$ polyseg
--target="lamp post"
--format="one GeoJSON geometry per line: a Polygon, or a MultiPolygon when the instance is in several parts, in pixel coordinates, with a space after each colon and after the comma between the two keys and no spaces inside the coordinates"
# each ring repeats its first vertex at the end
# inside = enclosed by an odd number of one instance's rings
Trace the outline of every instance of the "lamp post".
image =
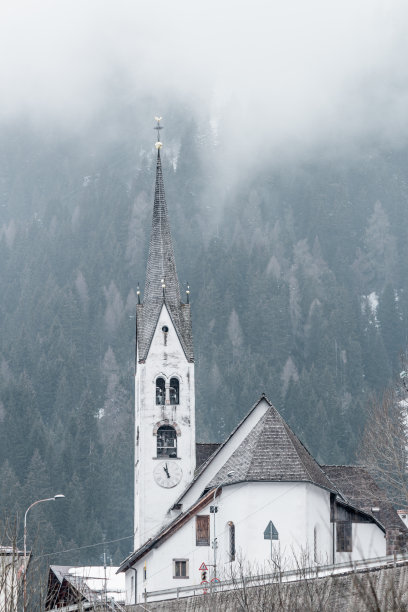
{"type": "MultiPolygon", "coordinates": [[[[225,481],[219,484],[214,491],[213,502],[213,556],[214,560],[213,564],[214,570],[214,578],[218,577],[217,576],[217,566],[216,559],[217,549],[216,526],[216,508],[215,503],[217,491],[227,482],[225,481]]],[[[230,478],[235,474],[235,471],[228,472],[227,477],[230,478]]]]}
{"type": "Polygon", "coordinates": [[[24,582],[23,587],[24,607],[23,605],[24,612],[26,612],[27,607],[26,594],[26,581],[27,559],[27,546],[26,548],[27,540],[27,515],[31,508],[40,503],[51,501],[56,501],[54,500],[65,498],[65,495],[61,494],[56,494],[55,496],[48,498],[38,500],[32,503],[27,509],[24,516],[24,577],[23,575],[24,582]]]}

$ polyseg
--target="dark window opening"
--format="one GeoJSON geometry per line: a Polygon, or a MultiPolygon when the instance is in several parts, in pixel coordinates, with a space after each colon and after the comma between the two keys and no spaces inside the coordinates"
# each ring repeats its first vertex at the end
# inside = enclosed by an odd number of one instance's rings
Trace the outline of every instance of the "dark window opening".
{"type": "Polygon", "coordinates": [[[229,560],[234,562],[235,558],[236,551],[235,542],[235,527],[234,523],[230,521],[228,524],[229,528],[229,560]]]}
{"type": "Polygon", "coordinates": [[[196,518],[196,546],[210,546],[210,515],[197,515],[196,518]]]}
{"type": "Polygon", "coordinates": [[[177,437],[175,429],[172,426],[164,425],[158,428],[157,435],[157,457],[177,458],[177,437]]]}
{"type": "Polygon", "coordinates": [[[173,405],[178,405],[179,403],[179,380],[176,378],[171,378],[170,381],[170,404],[173,405]]]}
{"type": "Polygon", "coordinates": [[[349,522],[340,522],[336,523],[336,552],[352,552],[352,523],[348,521],[349,522]]]}
{"type": "Polygon", "coordinates": [[[156,405],[161,405],[165,404],[165,380],[162,378],[157,378],[156,381],[156,405]]]}
{"type": "Polygon", "coordinates": [[[181,560],[175,559],[173,563],[174,563],[173,572],[173,578],[188,578],[188,560],[181,560]]]}

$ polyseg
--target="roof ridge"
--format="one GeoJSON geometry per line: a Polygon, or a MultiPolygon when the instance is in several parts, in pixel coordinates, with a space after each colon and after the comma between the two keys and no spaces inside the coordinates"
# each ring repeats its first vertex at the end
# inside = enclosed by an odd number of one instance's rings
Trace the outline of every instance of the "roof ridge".
{"type": "Polygon", "coordinates": [[[292,437],[301,445],[302,449],[306,452],[308,456],[312,461],[319,469],[324,477],[325,475],[320,465],[312,455],[306,446],[294,432],[276,408],[272,404],[271,406],[272,407],[287,433],[292,446],[306,474],[309,478],[311,482],[315,481],[308,467],[304,462],[297,449],[292,437]]]}
{"type": "MultiPolygon", "coordinates": [[[[283,419],[283,424],[286,430],[293,436],[310,458],[314,464],[318,467],[323,474],[324,473],[320,465],[312,455],[305,445],[300,439],[292,430],[288,424],[283,419]]],[[[298,456],[304,470],[311,480],[313,480],[308,467],[305,464],[303,460],[300,456],[296,447],[292,439],[290,434],[289,438],[297,455],[298,456]]]]}

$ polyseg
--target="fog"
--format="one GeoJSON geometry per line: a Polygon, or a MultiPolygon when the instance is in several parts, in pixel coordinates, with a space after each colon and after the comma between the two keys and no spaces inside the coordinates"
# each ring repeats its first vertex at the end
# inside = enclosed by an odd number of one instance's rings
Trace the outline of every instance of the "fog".
{"type": "Polygon", "coordinates": [[[407,4],[402,1],[358,0],[329,1],[325,0],[261,1],[154,1],[47,0],[30,1],[3,0],[0,11],[0,46],[1,120],[7,122],[22,114],[38,121],[52,122],[68,130],[94,116],[111,94],[131,104],[145,100],[146,123],[169,106],[169,100],[183,106],[187,121],[192,117],[210,120],[226,158],[233,152],[236,165],[258,157],[260,148],[279,159],[289,154],[311,155],[316,150],[348,150],[363,143],[403,144],[407,136],[408,69],[407,4]]]}

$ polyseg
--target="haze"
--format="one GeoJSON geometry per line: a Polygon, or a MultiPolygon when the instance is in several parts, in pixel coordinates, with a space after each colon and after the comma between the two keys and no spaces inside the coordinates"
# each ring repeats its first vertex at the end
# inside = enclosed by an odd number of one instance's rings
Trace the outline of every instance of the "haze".
{"type": "Polygon", "coordinates": [[[408,38],[406,34],[408,7],[404,2],[379,0],[330,2],[323,0],[281,2],[259,1],[246,2],[130,1],[63,0],[15,1],[3,0],[0,24],[0,45],[1,119],[6,122],[22,113],[38,121],[52,122],[68,130],[94,115],[115,87],[114,95],[129,102],[146,99],[146,122],[150,122],[154,113],[164,113],[170,99],[186,107],[186,119],[208,117],[225,154],[234,153],[237,162],[252,159],[260,146],[279,157],[293,151],[310,153],[316,146],[336,149],[373,141],[397,144],[407,136],[406,108],[408,97],[407,66],[408,38]]]}

